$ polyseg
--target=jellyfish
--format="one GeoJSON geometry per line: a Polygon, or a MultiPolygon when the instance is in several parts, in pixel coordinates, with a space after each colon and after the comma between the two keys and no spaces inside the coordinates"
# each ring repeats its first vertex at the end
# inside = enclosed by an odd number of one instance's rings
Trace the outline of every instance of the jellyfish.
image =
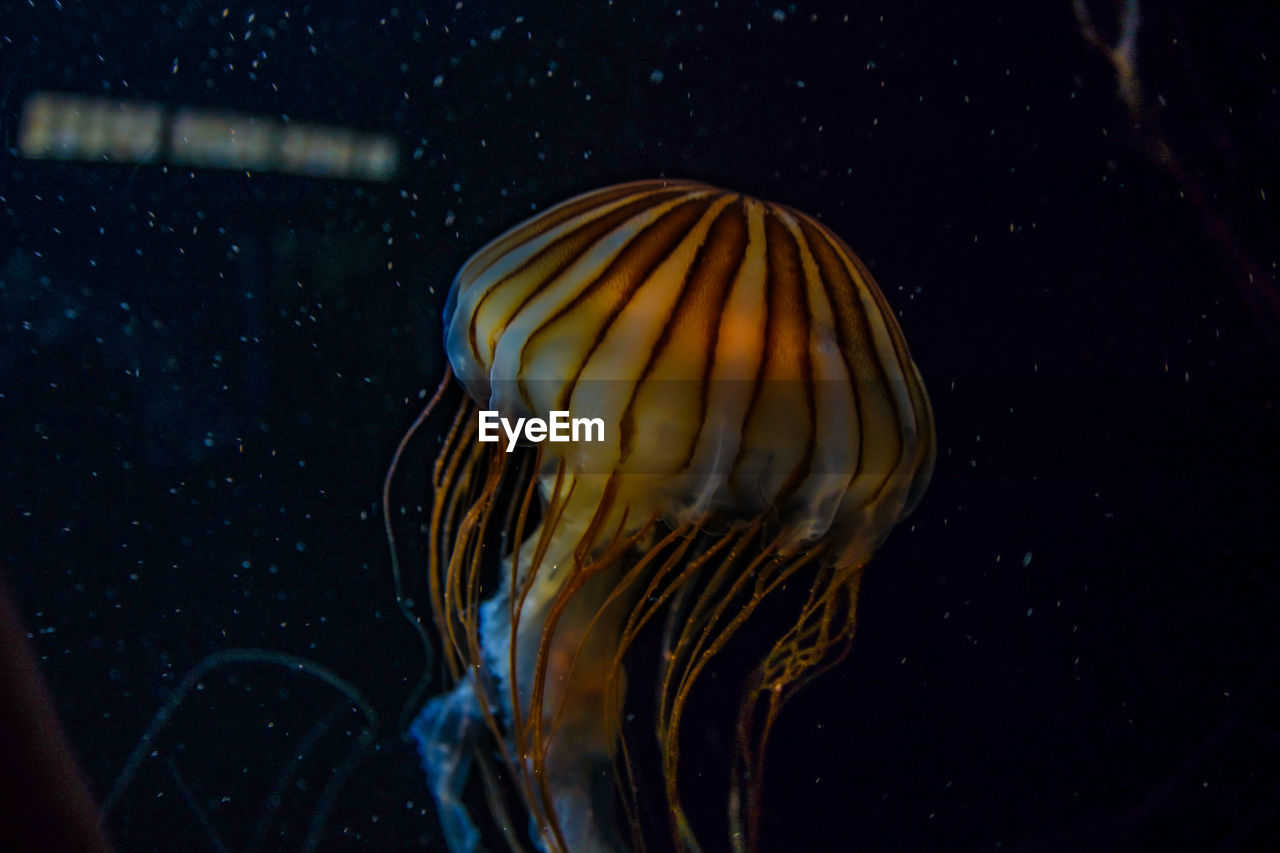
{"type": "Polygon", "coordinates": [[[426,702],[411,727],[447,841],[454,853],[478,849],[482,835],[463,794],[473,769],[479,769],[492,825],[518,850],[524,833],[543,851],[698,850],[703,843],[681,800],[682,722],[698,677],[762,606],[787,590],[793,609],[747,677],[736,713],[724,828],[735,851],[757,847],[765,744],[787,698],[846,654],[852,640],[862,568],[893,526],[916,506],[928,482],[935,457],[934,425],[927,392],[886,299],[854,252],[821,221],[786,206],[687,180],[649,180],[604,188],[567,200],[514,227],[470,257],[453,282],[444,313],[449,371],[465,391],[433,468],[425,585],[449,689],[426,702]],[[627,672],[644,628],[661,637],[655,669],[652,732],[626,732],[627,672]],[[483,441],[485,413],[519,424],[543,421],[514,454],[507,439],[483,441]],[[557,412],[606,426],[552,441],[557,412]],[[656,803],[662,827],[651,829],[656,803]]]}

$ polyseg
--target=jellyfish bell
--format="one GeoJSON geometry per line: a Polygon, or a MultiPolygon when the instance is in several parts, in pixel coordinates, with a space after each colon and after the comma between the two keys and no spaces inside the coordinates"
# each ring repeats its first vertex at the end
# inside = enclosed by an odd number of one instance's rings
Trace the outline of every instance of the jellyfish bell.
{"type": "MultiPolygon", "coordinates": [[[[603,188],[559,204],[508,231],[475,254],[457,274],[445,309],[446,346],[452,370],[467,392],[436,466],[429,591],[454,689],[427,702],[413,729],[452,850],[475,850],[480,837],[461,796],[476,743],[491,735],[529,819],[535,844],[549,850],[621,850],[646,846],[632,756],[655,742],[628,743],[621,726],[626,656],[641,629],[658,615],[664,619],[655,731],[672,844],[696,850],[697,834],[683,813],[678,782],[681,719],[697,676],[761,604],[803,570],[810,593],[749,679],[738,715],[729,822],[735,848],[754,846],[763,747],[780,706],[791,692],[839,657],[851,640],[860,570],[890,529],[917,504],[931,473],[936,443],[929,401],[900,329],[868,270],[841,239],[814,218],[787,207],[690,181],[654,180],[603,188]],[[477,406],[513,418],[549,418],[557,411],[604,422],[603,439],[538,444],[536,469],[523,476],[501,448],[475,441],[477,406]],[[496,584],[486,566],[486,544],[506,547],[496,584]],[[615,818],[615,798],[625,806],[626,827],[615,818]]],[[[509,800],[482,759],[491,812],[507,815],[509,800]]]]}

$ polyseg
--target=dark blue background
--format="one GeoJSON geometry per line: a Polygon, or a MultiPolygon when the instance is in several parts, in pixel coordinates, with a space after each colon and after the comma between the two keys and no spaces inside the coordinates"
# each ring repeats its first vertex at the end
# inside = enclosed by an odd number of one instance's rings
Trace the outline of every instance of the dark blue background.
{"type": "MultiPolygon", "coordinates": [[[[452,274],[471,252],[531,211],[597,185],[657,175],[697,177],[818,213],[864,257],[896,309],[934,398],[941,450],[930,493],[869,566],[853,655],[789,706],[773,742],[765,794],[767,850],[1270,850],[1280,843],[1280,550],[1275,539],[1280,332],[1248,307],[1251,288],[1276,288],[1280,36],[1269,4],[1150,3],[1139,44],[1147,92],[1168,102],[1157,123],[1207,201],[1198,208],[1151,156],[1118,100],[1108,66],[1080,40],[1069,2],[775,4],[563,3],[64,3],[0,3],[0,554],[93,787],[105,793],[156,709],[189,669],[214,650],[249,646],[299,654],[333,669],[366,694],[380,714],[379,744],[351,775],[328,822],[323,849],[409,849],[442,843],[413,752],[396,738],[396,719],[426,659],[395,606],[377,496],[394,446],[443,368],[439,314],[452,274]],[[21,161],[15,127],[23,98],[42,89],[282,116],[394,134],[405,166],[389,186],[171,168],[21,161]]],[[[263,812],[262,794],[338,694],[304,677],[248,663],[212,674],[178,711],[109,822],[123,850],[243,848],[263,812]]],[[[320,790],[361,724],[351,713],[323,736],[265,831],[264,849],[297,849],[320,790]]],[[[403,552],[412,580],[434,433],[421,440],[397,489],[403,552]]],[[[713,771],[729,736],[708,713],[691,766],[696,816],[715,821],[722,803],[713,771]]]]}

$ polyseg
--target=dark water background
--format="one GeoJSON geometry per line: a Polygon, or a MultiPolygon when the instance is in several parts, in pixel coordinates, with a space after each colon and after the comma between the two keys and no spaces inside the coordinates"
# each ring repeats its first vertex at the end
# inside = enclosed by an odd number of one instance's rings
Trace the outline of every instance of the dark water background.
{"type": "MultiPolygon", "coordinates": [[[[861,253],[896,309],[934,398],[941,450],[930,493],[869,567],[853,655],[789,706],[773,743],[765,799],[765,849],[891,851],[1280,850],[1280,548],[1277,544],[1280,328],[1257,310],[1257,294],[1276,290],[1280,19],[1272,3],[1148,3],[1138,53],[1149,101],[1166,105],[1136,133],[1103,57],[1083,44],[1069,2],[772,4],[707,3],[77,3],[0,3],[0,554],[93,787],[104,794],[155,711],[190,668],[214,651],[249,646],[303,655],[353,682],[379,712],[378,746],[356,767],[336,802],[320,849],[440,849],[439,829],[412,750],[395,737],[396,718],[426,659],[395,606],[377,496],[393,448],[442,370],[439,314],[452,274],[470,253],[532,210],[601,184],[660,175],[708,180],[816,212],[861,253]],[[24,96],[42,89],[256,113],[392,133],[405,163],[388,186],[202,170],[21,161],[15,125],[24,96]],[[1153,131],[1177,154],[1183,182],[1151,156],[1153,131]]],[[[121,850],[243,849],[260,832],[262,849],[298,849],[322,787],[363,724],[328,686],[274,667],[246,664],[214,672],[178,711],[109,821],[121,850]],[[333,712],[274,814],[263,799],[315,723],[333,712]]],[[[398,488],[404,555],[413,567],[430,435],[398,488]]],[[[692,795],[696,813],[714,821],[721,805],[711,757],[692,795]]],[[[709,723],[694,739],[718,756],[729,734],[709,723]]],[[[1114,9],[1095,3],[1100,27],[1114,33],[1114,9]]]]}

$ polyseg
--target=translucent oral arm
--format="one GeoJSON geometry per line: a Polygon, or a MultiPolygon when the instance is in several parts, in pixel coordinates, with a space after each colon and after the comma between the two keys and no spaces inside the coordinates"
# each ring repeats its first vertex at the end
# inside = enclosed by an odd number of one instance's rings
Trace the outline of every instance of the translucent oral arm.
{"type": "Polygon", "coordinates": [[[474,853],[478,848],[478,832],[461,800],[470,770],[473,746],[485,729],[482,714],[470,680],[463,680],[449,693],[430,700],[415,719],[409,731],[418,746],[421,764],[426,774],[429,788],[436,803],[443,832],[451,853],[474,853]]]}

